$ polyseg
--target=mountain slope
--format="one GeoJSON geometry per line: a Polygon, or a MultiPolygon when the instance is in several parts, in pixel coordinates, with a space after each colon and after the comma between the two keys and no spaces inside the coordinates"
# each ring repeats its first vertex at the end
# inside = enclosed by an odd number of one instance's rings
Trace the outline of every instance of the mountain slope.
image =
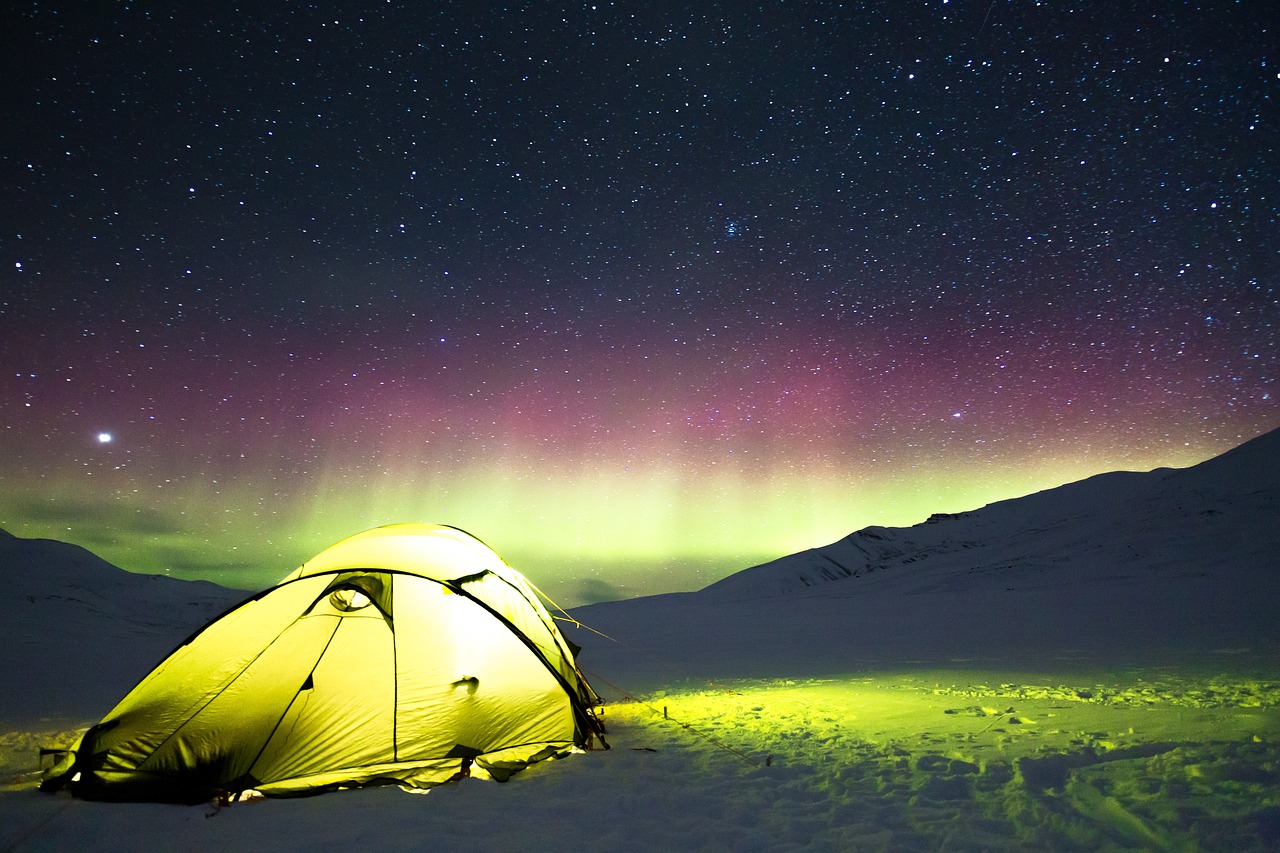
{"type": "Polygon", "coordinates": [[[680,671],[701,678],[822,676],[871,669],[954,665],[967,660],[1021,667],[1146,663],[1229,654],[1273,661],[1280,649],[1280,432],[1273,432],[1190,469],[1111,473],[964,513],[940,516],[909,528],[866,528],[836,543],[745,570],[697,592],[598,604],[574,611],[589,628],[566,631],[584,650],[581,660],[590,675],[626,672],[631,690],[661,683],[680,671]]]}
{"type": "Polygon", "coordinates": [[[1280,431],[1275,431],[1189,469],[1159,469],[1146,473],[1112,472],[1021,498],[996,503],[971,512],[936,516],[910,528],[868,527],[830,545],[795,554],[739,572],[703,590],[705,597],[723,600],[802,595],[844,596],[888,588],[909,593],[977,588],[1060,587],[1100,581],[1135,582],[1228,570],[1241,563],[1276,567],[1280,543],[1280,431]]]}
{"type": "Polygon", "coordinates": [[[249,594],[201,581],[186,581],[160,576],[128,573],[78,546],[53,540],[23,539],[0,530],[0,578],[7,592],[8,608],[5,618],[6,664],[0,671],[0,719],[35,716],[104,713],[117,698],[194,630],[249,594]],[[24,688],[30,683],[54,682],[55,686],[32,699],[24,688]]]}

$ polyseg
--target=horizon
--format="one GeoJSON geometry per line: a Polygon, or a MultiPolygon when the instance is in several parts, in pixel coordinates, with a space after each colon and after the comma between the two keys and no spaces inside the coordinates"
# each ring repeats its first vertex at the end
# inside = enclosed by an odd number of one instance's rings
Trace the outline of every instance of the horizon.
{"type": "MultiPolygon", "coordinates": [[[[669,593],[694,592],[725,578],[776,559],[831,544],[869,526],[903,529],[923,523],[932,515],[978,511],[994,503],[1027,497],[1122,469],[1109,469],[1022,494],[996,499],[980,505],[932,511],[925,516],[906,523],[866,525],[846,531],[833,539],[729,567],[724,572],[689,570],[688,562],[623,557],[605,565],[622,583],[609,583],[590,573],[556,575],[545,585],[539,577],[536,558],[531,561],[535,569],[526,569],[495,547],[500,557],[527,576],[553,606],[578,607],[601,602],[626,600],[669,593]],[[690,585],[689,577],[697,579],[690,585]]],[[[94,546],[68,536],[35,534],[19,535],[0,522],[0,530],[23,539],[48,539],[82,547],[116,567],[134,574],[158,574],[185,580],[207,580],[229,588],[256,592],[273,585],[299,565],[342,538],[382,524],[396,524],[404,518],[370,525],[327,542],[288,567],[274,574],[260,566],[250,566],[243,575],[232,574],[224,563],[205,571],[176,572],[162,568],[158,571],[139,570],[116,562],[106,551],[112,546],[94,546]],[[247,578],[240,586],[230,580],[237,577],[247,578]],[[263,583],[255,583],[264,576],[271,578],[263,583]]],[[[1139,473],[1194,467],[1198,462],[1186,466],[1154,466],[1139,473]]],[[[1215,458],[1261,436],[1254,436],[1209,458],[1215,458]]],[[[126,545],[124,552],[136,554],[137,548],[126,545]]],[[[579,558],[572,566],[581,566],[587,559],[579,558]]],[[[560,559],[557,565],[564,571],[566,560],[560,559]]]]}
{"type": "Polygon", "coordinates": [[[415,520],[461,526],[565,603],[702,587],[743,568],[833,541],[867,525],[903,526],[1111,471],[1191,466],[1280,425],[1275,330],[1280,324],[1280,201],[1274,192],[1274,35],[1245,8],[1215,9],[1210,29],[1199,7],[1072,9],[929,3],[871,11],[820,4],[749,9],[408,7],[238,10],[216,2],[189,16],[119,5],[75,16],[45,5],[0,12],[25,61],[10,68],[12,131],[4,142],[0,242],[0,528],[74,542],[127,569],[261,589],[333,542],[378,524],[415,520]]]}

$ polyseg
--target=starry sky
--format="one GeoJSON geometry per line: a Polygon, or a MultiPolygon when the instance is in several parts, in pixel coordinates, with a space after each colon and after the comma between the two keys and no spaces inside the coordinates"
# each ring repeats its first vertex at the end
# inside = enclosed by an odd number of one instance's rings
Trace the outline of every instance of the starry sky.
{"type": "Polygon", "coordinates": [[[454,524],[478,535],[562,605],[703,586],[734,571],[874,525],[905,525],[1110,470],[1192,465],[1279,425],[1277,324],[1280,314],[1280,21],[1270,2],[1109,3],[959,0],[861,2],[321,3],[22,2],[2,11],[4,128],[0,150],[0,528],[78,543],[127,569],[260,589],[339,538],[378,524],[414,520],[454,524]]]}

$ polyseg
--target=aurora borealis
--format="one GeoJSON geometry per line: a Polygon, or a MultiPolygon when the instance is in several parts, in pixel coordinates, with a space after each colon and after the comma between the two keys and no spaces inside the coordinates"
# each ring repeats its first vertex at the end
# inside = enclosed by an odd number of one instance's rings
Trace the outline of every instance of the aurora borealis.
{"type": "Polygon", "coordinates": [[[1168,2],[1129,9],[1078,3],[932,2],[900,3],[627,4],[341,3],[300,4],[18,3],[3,12],[5,102],[0,288],[0,528],[82,544],[124,568],[260,588],[338,539],[377,524],[414,520],[453,524],[476,534],[563,604],[701,586],[752,564],[834,540],[868,524],[904,525],[1113,469],[1190,465],[1280,425],[1276,396],[1280,205],[1277,26],[1265,4],[1168,2]]]}

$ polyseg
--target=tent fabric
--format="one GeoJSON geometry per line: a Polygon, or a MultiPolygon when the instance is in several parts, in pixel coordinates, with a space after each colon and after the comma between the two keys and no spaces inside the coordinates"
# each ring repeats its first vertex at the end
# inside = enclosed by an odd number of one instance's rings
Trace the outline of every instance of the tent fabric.
{"type": "Polygon", "coordinates": [[[46,773],[45,790],[62,787],[89,799],[198,802],[254,790],[267,795],[292,796],[345,787],[390,783],[422,789],[467,774],[474,767],[502,780],[530,763],[590,746],[603,729],[593,710],[600,700],[578,670],[571,650],[529,583],[480,541],[458,529],[439,525],[402,524],[372,529],[337,543],[264,592],[217,618],[174,651],[88,732],[63,762],[46,773]]]}

